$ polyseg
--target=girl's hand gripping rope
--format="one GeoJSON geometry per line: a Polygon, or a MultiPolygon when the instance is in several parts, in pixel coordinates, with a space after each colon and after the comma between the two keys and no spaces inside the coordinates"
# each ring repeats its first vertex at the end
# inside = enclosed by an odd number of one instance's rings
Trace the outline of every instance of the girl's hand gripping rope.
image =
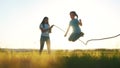
{"type": "Polygon", "coordinates": [[[52,29],[54,25],[52,25],[49,29],[49,33],[51,33],[51,29],[52,29]]]}

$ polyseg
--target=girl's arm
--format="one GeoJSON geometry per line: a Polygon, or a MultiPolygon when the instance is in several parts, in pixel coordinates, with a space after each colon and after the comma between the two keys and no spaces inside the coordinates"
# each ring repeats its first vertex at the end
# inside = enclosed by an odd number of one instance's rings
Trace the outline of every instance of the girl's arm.
{"type": "Polygon", "coordinates": [[[44,32],[45,32],[52,29],[54,25],[53,25],[47,29],[44,29],[40,27],[41,31],[44,32]]]}
{"type": "Polygon", "coordinates": [[[70,26],[68,26],[68,28],[64,36],[66,37],[68,32],[70,28],[70,26]]]}
{"type": "Polygon", "coordinates": [[[45,32],[49,29],[46,29],[40,28],[40,30],[43,32],[45,32]]]}
{"type": "Polygon", "coordinates": [[[49,29],[49,33],[51,33],[51,29],[52,29],[54,25],[52,25],[49,29]]]}
{"type": "Polygon", "coordinates": [[[49,29],[53,28],[54,25],[52,25],[49,29]]]}
{"type": "Polygon", "coordinates": [[[82,26],[82,22],[80,18],[79,23],[79,25],[82,26]]]}

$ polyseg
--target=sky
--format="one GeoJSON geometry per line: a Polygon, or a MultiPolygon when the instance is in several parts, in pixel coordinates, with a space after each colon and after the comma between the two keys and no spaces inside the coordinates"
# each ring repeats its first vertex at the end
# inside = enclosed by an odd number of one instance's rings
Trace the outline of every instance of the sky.
{"type": "MultiPolygon", "coordinates": [[[[81,40],[85,42],[90,39],[96,39],[108,37],[116,35],[120,33],[120,8],[120,0],[0,0],[0,48],[13,48],[17,49],[21,48],[34,49],[39,49],[40,47],[40,41],[39,43],[41,32],[39,26],[41,22],[45,16],[49,17],[49,21],[50,25],[54,24],[55,25],[66,31],[70,20],[71,20],[69,14],[70,11],[76,11],[76,12],[81,20],[82,20],[83,25],[84,26],[80,27],[83,33],[84,31],[85,35],[75,42],[69,42],[68,39],[69,36],[72,31],[72,29],[70,29],[69,34],[65,38],[64,35],[65,33],[59,29],[55,27],[53,27],[52,32],[50,35],[51,43],[51,49],[66,49],[70,50],[77,49],[98,49],[102,48],[109,49],[120,49],[120,37],[118,37],[110,39],[98,41],[91,41],[86,45],[85,45],[78,40],[81,40]]],[[[44,48],[46,49],[46,43],[44,48]]]]}

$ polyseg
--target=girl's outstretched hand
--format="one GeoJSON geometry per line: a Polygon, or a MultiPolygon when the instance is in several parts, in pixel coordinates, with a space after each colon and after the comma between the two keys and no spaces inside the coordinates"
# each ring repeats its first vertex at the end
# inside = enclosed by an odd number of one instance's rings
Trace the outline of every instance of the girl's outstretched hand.
{"type": "Polygon", "coordinates": [[[68,35],[66,34],[63,36],[66,37],[68,35]]]}

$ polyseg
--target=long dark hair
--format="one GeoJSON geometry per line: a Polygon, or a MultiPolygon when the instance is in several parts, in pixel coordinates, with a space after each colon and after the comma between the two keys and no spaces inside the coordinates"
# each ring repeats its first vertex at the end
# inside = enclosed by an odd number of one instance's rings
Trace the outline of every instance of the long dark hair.
{"type": "Polygon", "coordinates": [[[75,14],[75,15],[78,19],[78,16],[76,12],[75,11],[71,11],[70,14],[72,13],[75,14]]]}
{"type": "MultiPolygon", "coordinates": [[[[43,28],[44,26],[45,28],[44,23],[45,25],[45,19],[48,19],[48,17],[44,17],[40,25],[43,25],[43,28]]],[[[46,23],[47,24],[49,25],[49,22],[46,23]]]]}

